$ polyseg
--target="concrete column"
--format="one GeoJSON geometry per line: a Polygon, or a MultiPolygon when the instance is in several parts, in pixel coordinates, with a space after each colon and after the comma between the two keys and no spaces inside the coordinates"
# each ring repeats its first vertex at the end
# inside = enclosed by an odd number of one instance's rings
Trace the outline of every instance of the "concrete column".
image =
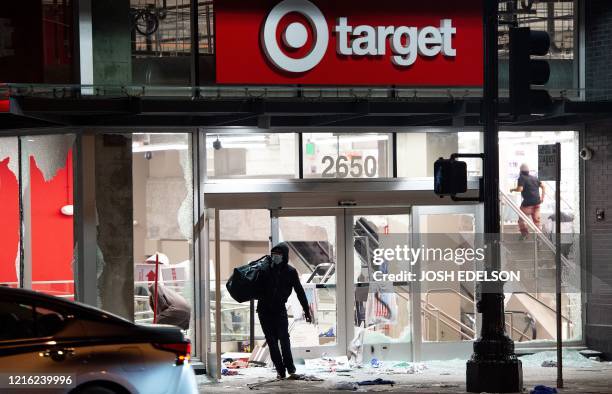
{"type": "Polygon", "coordinates": [[[92,38],[93,82],[97,85],[123,85],[130,84],[132,79],[131,44],[130,13],[130,0],[105,0],[103,1],[91,1],[92,38]]]}
{"type": "Polygon", "coordinates": [[[131,140],[129,136],[105,134],[96,136],[95,151],[96,162],[95,167],[95,187],[98,224],[97,244],[99,249],[98,254],[98,261],[99,269],[98,276],[99,306],[103,309],[132,320],[134,312],[134,273],[133,250],[133,209],[132,186],[132,159],[131,140]]]}

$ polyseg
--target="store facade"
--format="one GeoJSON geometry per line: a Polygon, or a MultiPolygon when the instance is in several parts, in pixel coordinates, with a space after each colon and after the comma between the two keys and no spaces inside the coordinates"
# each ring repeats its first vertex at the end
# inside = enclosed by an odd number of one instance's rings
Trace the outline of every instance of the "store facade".
{"type": "MultiPolygon", "coordinates": [[[[392,0],[376,15],[365,1],[362,7],[294,1],[273,1],[234,8],[226,3],[207,5],[205,22],[214,11],[215,36],[209,23],[197,46],[212,51],[199,72],[214,63],[215,84],[208,86],[154,86],[103,79],[93,66],[89,85],[83,72],[80,86],[13,86],[8,91],[11,112],[66,125],[8,129],[0,139],[0,165],[7,233],[2,238],[2,284],[29,288],[96,305],[138,322],[152,322],[148,296],[150,257],[163,252],[170,262],[162,270],[162,279],[186,298],[194,309],[188,333],[194,344],[194,355],[217,377],[222,353],[244,351],[264,342],[252,304],[237,304],[226,292],[225,283],[234,268],[267,253],[271,245],[283,241],[291,244],[291,257],[316,311],[314,325],[307,325],[289,304],[293,343],[298,358],[343,355],[362,326],[365,356],[391,360],[418,360],[468,357],[479,330],[475,284],[451,287],[393,281],[391,291],[377,293],[371,270],[371,251],[389,234],[411,246],[432,242],[427,234],[450,234],[458,249],[483,232],[483,204],[441,199],[433,193],[433,161],[457,153],[484,153],[479,123],[482,74],[482,41],[480,1],[455,11],[453,1],[440,1],[436,6],[418,5],[408,26],[392,0]],[[259,23],[242,24],[243,17],[259,23]]],[[[561,142],[567,158],[562,187],[567,211],[574,216],[572,233],[581,233],[581,125],[570,123],[578,110],[569,110],[561,116],[530,117],[521,124],[503,126],[500,138],[500,185],[503,227],[509,251],[514,247],[521,202],[508,193],[523,162],[537,170],[537,144],[561,142]]],[[[546,291],[509,295],[505,329],[520,347],[548,346],[554,342],[554,300],[546,291]]],[[[580,54],[575,26],[564,25],[569,18],[579,23],[575,1],[538,6],[537,12],[565,16],[551,22],[559,31],[553,63],[553,92],[569,92],[580,83],[580,54]]],[[[131,81],[154,76],[159,64],[146,53],[157,47],[164,61],[182,63],[178,47],[169,52],[158,35],[141,42],[137,33],[127,57],[132,62],[131,81]]],[[[564,340],[571,345],[583,344],[583,299],[580,291],[564,298],[564,340]]],[[[539,276],[538,255],[551,257],[546,232],[531,229],[537,239],[522,247],[535,277],[539,276]]],[[[468,159],[468,195],[476,196],[483,165],[476,159],[468,159]]],[[[105,32],[95,28],[88,53],[81,39],[81,59],[100,57],[96,36],[105,32]]],[[[579,272],[582,249],[577,243],[570,261],[579,272]]],[[[552,201],[545,201],[543,216],[548,220],[552,201]]],[[[181,68],[162,66],[165,77],[181,68]]],[[[549,23],[545,18],[528,24],[549,23]]]]}

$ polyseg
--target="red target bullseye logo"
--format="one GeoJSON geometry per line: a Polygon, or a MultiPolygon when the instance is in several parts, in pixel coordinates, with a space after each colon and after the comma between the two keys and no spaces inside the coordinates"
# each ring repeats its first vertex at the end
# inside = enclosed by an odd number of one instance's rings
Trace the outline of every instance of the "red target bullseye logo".
{"type": "Polygon", "coordinates": [[[329,39],[329,32],[327,23],[323,14],[314,4],[307,0],[283,0],[272,9],[265,20],[262,35],[262,46],[267,58],[273,65],[281,70],[292,73],[302,73],[313,69],[322,59],[327,51],[329,39]],[[286,16],[294,13],[298,14],[305,20],[295,21],[288,24],[280,36],[285,47],[291,50],[299,50],[304,48],[309,40],[309,30],[314,33],[312,48],[303,56],[297,58],[287,55],[281,48],[277,35],[277,31],[282,19],[286,16]],[[306,26],[304,21],[311,26],[306,26]]]}

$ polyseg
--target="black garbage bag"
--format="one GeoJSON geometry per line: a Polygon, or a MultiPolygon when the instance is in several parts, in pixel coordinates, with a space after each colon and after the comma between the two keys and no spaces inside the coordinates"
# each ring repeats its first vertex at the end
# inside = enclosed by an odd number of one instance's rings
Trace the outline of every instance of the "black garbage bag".
{"type": "Polygon", "coordinates": [[[238,302],[244,302],[259,298],[263,294],[265,287],[265,278],[271,268],[269,256],[264,256],[259,259],[234,269],[233,273],[226,283],[226,287],[232,298],[238,302]]]}

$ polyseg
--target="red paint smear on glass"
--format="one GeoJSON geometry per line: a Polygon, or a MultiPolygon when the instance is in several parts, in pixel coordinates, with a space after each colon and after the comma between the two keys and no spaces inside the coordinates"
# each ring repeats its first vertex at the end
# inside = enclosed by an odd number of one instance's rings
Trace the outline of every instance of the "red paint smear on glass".
{"type": "Polygon", "coordinates": [[[0,161],[0,267],[0,282],[5,283],[11,283],[11,287],[16,287],[17,277],[16,261],[18,253],[19,241],[19,198],[18,181],[16,175],[9,169],[10,157],[0,161]]]}
{"type": "Polygon", "coordinates": [[[61,207],[72,203],[72,151],[69,151],[66,160],[66,166],[58,171],[54,178],[46,182],[42,172],[37,165],[34,157],[30,157],[31,216],[32,258],[32,275],[33,289],[55,295],[74,295],[74,276],[72,268],[73,254],[73,217],[64,215],[60,211],[61,207]]]}

